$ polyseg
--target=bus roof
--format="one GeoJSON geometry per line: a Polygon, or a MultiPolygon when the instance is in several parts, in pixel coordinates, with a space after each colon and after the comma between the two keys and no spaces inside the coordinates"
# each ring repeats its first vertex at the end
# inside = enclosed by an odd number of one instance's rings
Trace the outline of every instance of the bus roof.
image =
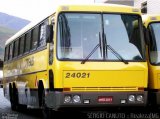
{"type": "Polygon", "coordinates": [[[140,9],[139,8],[125,5],[112,4],[102,3],[93,3],[91,4],[71,4],[61,5],[57,8],[61,11],[86,11],[101,12],[118,12],[123,13],[121,12],[128,13],[126,12],[133,13],[132,9],[133,10],[134,9],[138,10],[139,13],[140,11],[140,9]]]}
{"type": "Polygon", "coordinates": [[[38,19],[30,23],[23,28],[10,38],[6,41],[5,45],[9,44],[11,42],[15,39],[19,37],[25,33],[26,32],[30,30],[31,28],[32,30],[32,27],[36,26],[36,25],[45,19],[47,17],[40,19],[38,19]]]}
{"type": "Polygon", "coordinates": [[[158,14],[144,14],[146,15],[142,15],[142,19],[145,26],[147,27],[149,23],[154,22],[160,22],[160,15],[158,14]]]}
{"type": "MultiPolygon", "coordinates": [[[[141,13],[139,8],[123,5],[108,4],[100,3],[96,3],[92,4],[70,4],[60,5],[57,7],[57,11],[56,12],[68,11],[87,12],[101,12],[118,13],[126,13],[137,14],[141,14],[141,13]]],[[[16,39],[22,35],[26,32],[31,29],[46,18],[54,13],[55,11],[51,13],[42,18],[32,22],[25,27],[10,38],[6,41],[5,45],[7,45],[15,39],[16,39]]]]}

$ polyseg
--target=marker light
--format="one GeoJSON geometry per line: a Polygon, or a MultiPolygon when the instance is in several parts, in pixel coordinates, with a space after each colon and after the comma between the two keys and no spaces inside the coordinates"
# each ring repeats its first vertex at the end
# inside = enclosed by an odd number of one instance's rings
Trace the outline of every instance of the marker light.
{"type": "Polygon", "coordinates": [[[142,95],[138,95],[137,97],[137,101],[142,102],[143,102],[143,98],[144,99],[142,95]]]}
{"type": "Polygon", "coordinates": [[[64,102],[67,103],[71,102],[71,96],[70,95],[66,95],[64,98],[64,102]]]}
{"type": "Polygon", "coordinates": [[[73,102],[76,103],[80,103],[81,101],[81,99],[79,95],[74,95],[73,98],[73,102]]]}
{"type": "Polygon", "coordinates": [[[130,102],[134,102],[135,100],[135,96],[134,95],[130,95],[128,99],[130,102]]]}

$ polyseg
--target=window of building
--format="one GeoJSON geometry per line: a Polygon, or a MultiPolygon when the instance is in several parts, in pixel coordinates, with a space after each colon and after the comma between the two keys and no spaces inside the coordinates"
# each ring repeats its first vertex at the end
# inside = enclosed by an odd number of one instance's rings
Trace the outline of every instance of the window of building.
{"type": "Polygon", "coordinates": [[[141,12],[143,13],[147,13],[147,1],[146,1],[142,3],[141,6],[141,12]]]}

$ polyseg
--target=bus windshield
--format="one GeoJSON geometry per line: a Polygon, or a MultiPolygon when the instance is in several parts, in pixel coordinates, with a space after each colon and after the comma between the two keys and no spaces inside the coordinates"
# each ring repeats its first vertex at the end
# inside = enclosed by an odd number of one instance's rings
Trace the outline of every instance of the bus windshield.
{"type": "Polygon", "coordinates": [[[160,23],[153,23],[149,25],[149,27],[152,41],[151,39],[150,41],[149,47],[150,53],[150,60],[151,64],[156,64],[154,65],[159,64],[160,64],[160,44],[159,46],[160,42],[160,32],[159,34],[160,30],[160,23]]]}
{"type": "Polygon", "coordinates": [[[58,59],[63,60],[84,60],[93,50],[97,45],[98,44],[100,45],[89,58],[88,60],[115,60],[120,61],[117,57],[112,51],[107,48],[104,47],[109,46],[110,46],[125,60],[143,60],[144,58],[144,43],[143,39],[140,34],[142,34],[140,29],[141,25],[141,21],[139,16],[137,15],[119,14],[102,14],[94,13],[90,14],[86,13],[61,13],[58,18],[58,34],[57,53],[58,59]]]}

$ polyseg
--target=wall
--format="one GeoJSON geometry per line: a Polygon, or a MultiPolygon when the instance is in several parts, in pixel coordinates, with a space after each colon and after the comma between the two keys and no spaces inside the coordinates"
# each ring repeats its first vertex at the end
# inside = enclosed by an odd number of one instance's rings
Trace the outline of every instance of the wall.
{"type": "Polygon", "coordinates": [[[134,6],[134,0],[108,0],[104,1],[104,3],[108,3],[117,4],[125,5],[134,6]]]}
{"type": "Polygon", "coordinates": [[[160,0],[138,0],[134,0],[134,6],[137,7],[141,8],[141,3],[145,2],[146,1],[147,1],[147,13],[150,14],[160,14],[160,0]]]}
{"type": "Polygon", "coordinates": [[[134,0],[134,6],[137,7],[141,8],[141,3],[145,2],[146,1],[148,0],[134,0]]]}

